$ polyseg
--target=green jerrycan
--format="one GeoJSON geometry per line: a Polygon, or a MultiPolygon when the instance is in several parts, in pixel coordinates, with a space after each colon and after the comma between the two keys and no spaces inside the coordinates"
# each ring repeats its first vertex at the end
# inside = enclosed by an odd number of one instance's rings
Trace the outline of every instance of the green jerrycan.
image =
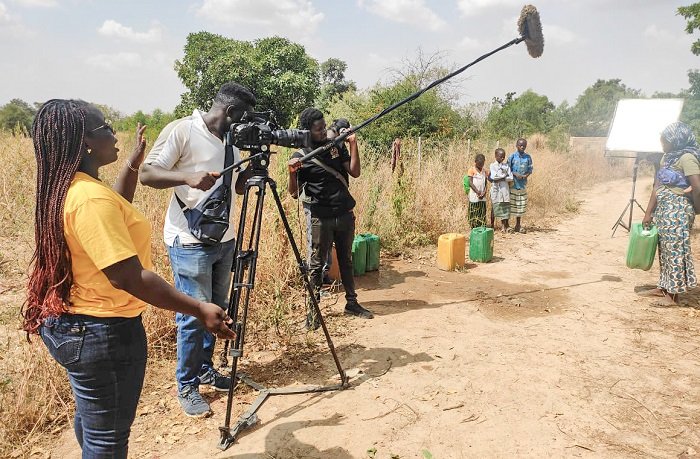
{"type": "Polygon", "coordinates": [[[472,261],[484,263],[491,261],[493,257],[493,253],[494,233],[492,228],[482,227],[478,227],[471,230],[469,241],[469,257],[472,261]]]}
{"type": "Polygon", "coordinates": [[[471,188],[470,187],[470,179],[468,175],[464,175],[463,180],[463,187],[466,194],[468,194],[471,188]]]}
{"type": "Polygon", "coordinates": [[[364,235],[358,233],[355,237],[352,244],[352,255],[353,273],[356,275],[361,275],[365,274],[366,270],[367,260],[367,241],[364,235]]]}
{"type": "Polygon", "coordinates": [[[633,223],[629,235],[629,240],[626,259],[626,266],[632,269],[639,269],[647,271],[652,267],[655,256],[658,243],[658,230],[656,226],[645,229],[641,223],[633,223]]]}
{"type": "Polygon", "coordinates": [[[367,254],[366,271],[375,271],[379,269],[380,259],[380,240],[379,236],[372,234],[364,234],[365,239],[367,243],[367,254]]]}

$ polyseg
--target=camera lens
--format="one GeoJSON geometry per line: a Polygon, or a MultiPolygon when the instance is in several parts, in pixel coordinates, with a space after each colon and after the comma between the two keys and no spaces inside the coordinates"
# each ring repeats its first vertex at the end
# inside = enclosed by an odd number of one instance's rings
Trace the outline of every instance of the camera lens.
{"type": "Polygon", "coordinates": [[[272,131],[272,143],[280,146],[296,148],[309,147],[311,146],[311,134],[309,130],[287,129],[283,130],[278,130],[272,131]]]}

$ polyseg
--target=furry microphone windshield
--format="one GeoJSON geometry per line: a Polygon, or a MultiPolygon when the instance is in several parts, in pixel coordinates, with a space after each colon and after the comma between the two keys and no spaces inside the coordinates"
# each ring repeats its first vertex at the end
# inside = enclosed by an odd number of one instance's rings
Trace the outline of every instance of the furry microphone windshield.
{"type": "Polygon", "coordinates": [[[518,27],[520,35],[524,39],[529,55],[534,58],[540,57],[543,53],[544,41],[539,13],[533,5],[528,4],[524,6],[518,19],[518,27]]]}
{"type": "MultiPolygon", "coordinates": [[[[352,127],[326,144],[308,153],[301,158],[302,163],[309,161],[320,153],[330,150],[334,145],[342,143],[348,136],[405,104],[415,99],[433,87],[461,73],[481,61],[511,46],[525,42],[529,55],[534,58],[540,57],[543,52],[544,42],[539,13],[533,5],[528,4],[522,8],[517,25],[521,36],[479,57],[470,63],[433,82],[409,96],[395,103],[356,126],[352,127]]],[[[224,170],[222,174],[228,171],[224,170]]]]}

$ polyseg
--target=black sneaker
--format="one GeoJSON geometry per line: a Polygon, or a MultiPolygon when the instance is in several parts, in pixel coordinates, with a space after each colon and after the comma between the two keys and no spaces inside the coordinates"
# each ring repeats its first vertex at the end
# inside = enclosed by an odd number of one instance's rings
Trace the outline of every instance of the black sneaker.
{"type": "Polygon", "coordinates": [[[331,285],[335,282],[326,274],[324,274],[323,277],[322,281],[323,285],[331,285]]]}
{"type": "Polygon", "coordinates": [[[348,302],[346,305],[344,310],[346,314],[352,315],[363,318],[367,319],[371,319],[375,316],[368,310],[363,307],[357,302],[348,302]]]}
{"type": "Polygon", "coordinates": [[[211,386],[214,390],[223,392],[228,391],[231,385],[231,378],[223,375],[214,369],[212,368],[207,371],[207,372],[200,376],[200,385],[206,385],[211,386]]]}

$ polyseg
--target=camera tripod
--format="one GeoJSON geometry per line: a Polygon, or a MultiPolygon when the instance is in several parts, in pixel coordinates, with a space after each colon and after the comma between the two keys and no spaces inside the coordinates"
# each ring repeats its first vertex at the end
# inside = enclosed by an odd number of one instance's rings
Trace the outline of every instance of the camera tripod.
{"type": "Polygon", "coordinates": [[[307,267],[301,256],[285,213],[276,186],[276,182],[269,176],[268,169],[270,154],[268,145],[261,145],[259,150],[251,150],[250,156],[233,166],[239,166],[242,162],[250,161],[253,175],[246,181],[238,227],[234,257],[232,288],[227,312],[234,322],[233,328],[236,333],[236,340],[227,341],[222,355],[222,363],[227,366],[227,347],[231,343],[230,354],[232,358],[231,385],[228,393],[225,422],[220,428],[220,441],[218,447],[224,451],[234,443],[237,435],[243,430],[255,424],[258,420],[256,412],[270,396],[321,392],[339,390],[347,387],[347,377],[337,356],[332,340],[322,316],[319,304],[309,278],[307,267]],[[274,388],[268,388],[256,383],[245,374],[237,373],[238,360],[243,354],[243,350],[250,295],[254,286],[263,214],[264,199],[268,185],[270,189],[300,271],[310,300],[312,309],[319,321],[340,377],[340,383],[336,385],[274,388]],[[231,427],[233,394],[239,380],[259,391],[259,395],[246,412],[241,415],[235,425],[231,427]],[[246,240],[247,208],[252,188],[257,189],[250,233],[246,240]]]}
{"type": "Polygon", "coordinates": [[[613,237],[619,225],[628,231],[631,231],[633,211],[636,205],[644,214],[645,210],[635,198],[635,191],[638,172],[639,164],[644,158],[636,156],[633,168],[632,191],[629,201],[614,225],[612,228],[613,231],[611,237],[613,237]],[[629,215],[627,223],[624,221],[624,217],[629,210],[629,215]]]}

